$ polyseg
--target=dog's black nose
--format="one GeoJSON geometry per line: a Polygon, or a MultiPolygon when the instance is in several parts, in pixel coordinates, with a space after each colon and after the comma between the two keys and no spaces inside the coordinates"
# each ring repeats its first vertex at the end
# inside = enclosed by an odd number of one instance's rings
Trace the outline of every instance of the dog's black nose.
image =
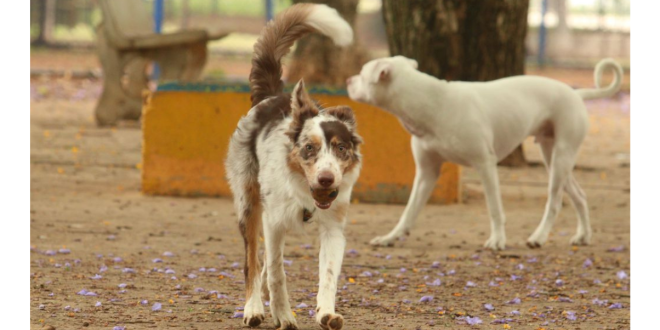
{"type": "Polygon", "coordinates": [[[331,173],[327,172],[323,172],[319,174],[318,181],[320,185],[326,188],[330,187],[334,182],[334,175],[331,173]]]}

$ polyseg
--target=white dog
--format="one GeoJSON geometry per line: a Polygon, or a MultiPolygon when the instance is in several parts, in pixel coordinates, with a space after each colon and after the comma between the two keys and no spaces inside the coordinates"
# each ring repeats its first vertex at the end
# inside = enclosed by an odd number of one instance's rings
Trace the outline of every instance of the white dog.
{"type": "Polygon", "coordinates": [[[511,77],[488,82],[447,82],[418,71],[416,61],[400,56],[373,60],[363,66],[360,74],[347,79],[348,92],[351,99],[380,107],[395,115],[412,135],[412,149],[416,165],[416,173],[411,195],[404,212],[395,228],[387,235],[374,238],[370,243],[374,245],[389,245],[411,229],[422,207],[427,201],[438,178],[441,165],[446,161],[477,168],[482,181],[491,222],[491,234],[484,247],[496,250],[506,248],[505,219],[499,188],[497,163],[514,150],[528,136],[533,135],[541,148],[545,164],[550,176],[547,203],[541,223],[527,241],[528,247],[539,247],[545,243],[562,204],[563,190],[568,194],[577,211],[578,223],[576,235],[570,240],[572,244],[582,245],[590,243],[591,232],[586,196],[572,174],[579,148],[587,133],[588,117],[583,100],[611,96],[619,90],[623,73],[621,66],[609,58],[601,61],[596,67],[595,74],[597,89],[584,89],[574,90],[564,83],[542,77],[526,76],[511,77]],[[616,78],[607,88],[601,88],[599,82],[605,68],[612,68],[616,78]]]}
{"type": "Polygon", "coordinates": [[[304,222],[318,222],[321,248],[319,259],[319,288],[317,296],[316,321],[324,330],[340,330],[343,325],[343,317],[335,312],[335,297],[345,246],[344,230],[352,188],[359,175],[361,162],[359,150],[360,138],[356,132],[356,123],[351,109],[344,106],[321,108],[309,97],[301,80],[290,95],[283,93],[281,58],[286,55],[294,42],[309,32],[318,31],[330,37],[337,45],[344,46],[352,43],[353,33],[348,23],[340,17],[336,10],[324,5],[297,4],[284,11],[266,26],[254,47],[250,77],[252,109],[240,121],[230,141],[226,167],[246,252],[245,272],[246,298],[243,323],[256,328],[264,319],[264,307],[262,299],[270,300],[270,311],[276,326],[282,329],[297,329],[297,323],[289,305],[283,261],[284,238],[287,231],[302,227],[304,222]],[[261,275],[257,251],[262,224],[265,242],[265,266],[261,275]]]}

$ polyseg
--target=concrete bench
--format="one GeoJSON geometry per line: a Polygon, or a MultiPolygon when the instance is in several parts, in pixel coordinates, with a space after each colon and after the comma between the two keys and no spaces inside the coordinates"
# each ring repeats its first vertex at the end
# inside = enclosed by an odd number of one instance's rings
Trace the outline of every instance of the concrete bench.
{"type": "MultiPolygon", "coordinates": [[[[226,85],[193,83],[169,83],[159,85],[157,91],[147,96],[142,117],[143,130],[142,192],[151,195],[201,196],[232,196],[225,177],[224,164],[229,139],[240,117],[246,114],[250,107],[249,86],[241,84],[226,85]]],[[[356,113],[359,132],[365,142],[361,149],[363,157],[363,166],[360,178],[353,191],[353,200],[361,202],[386,203],[406,203],[411,189],[415,172],[415,167],[410,148],[410,136],[401,126],[396,118],[374,107],[351,101],[344,90],[333,90],[312,88],[309,93],[322,104],[350,106],[356,113]]],[[[431,202],[444,204],[460,202],[460,167],[454,164],[446,164],[441,168],[442,174],[431,198],[431,202]]]]}
{"type": "Polygon", "coordinates": [[[229,33],[223,32],[211,32],[204,30],[189,30],[164,34],[153,33],[153,20],[149,12],[147,2],[135,0],[100,0],[99,4],[102,12],[102,21],[97,28],[97,50],[103,70],[103,91],[95,110],[96,122],[102,126],[116,124],[119,119],[138,119],[141,113],[142,103],[142,92],[147,86],[148,79],[145,72],[148,63],[154,61],[159,64],[162,80],[194,81],[199,78],[206,62],[208,41],[222,38],[229,33]]]}

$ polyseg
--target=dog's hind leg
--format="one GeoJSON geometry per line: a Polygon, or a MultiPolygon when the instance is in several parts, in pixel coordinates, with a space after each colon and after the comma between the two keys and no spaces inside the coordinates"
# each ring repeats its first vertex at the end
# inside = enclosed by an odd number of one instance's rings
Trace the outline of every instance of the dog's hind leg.
{"type": "Polygon", "coordinates": [[[499,185],[499,179],[497,169],[497,159],[492,157],[480,164],[474,165],[480,175],[484,188],[484,192],[489,213],[491,228],[491,233],[489,238],[485,243],[483,247],[494,250],[503,250],[506,244],[505,223],[506,221],[502,203],[499,185]]]}
{"type": "Polygon", "coordinates": [[[409,231],[413,226],[421,210],[428,200],[438,179],[443,161],[437,156],[429,152],[422,149],[417,138],[413,136],[411,141],[413,154],[416,166],[416,172],[412,190],[406,207],[397,225],[391,232],[384,236],[375,237],[370,243],[371,245],[382,246],[387,246],[392,245],[394,241],[405,234],[409,233],[409,231]]]}
{"type": "Polygon", "coordinates": [[[264,219],[264,234],[266,250],[266,260],[268,288],[270,293],[270,308],[273,319],[277,328],[284,330],[297,329],[297,324],[290,307],[289,299],[286,282],[286,276],[283,266],[283,256],[285,229],[282,224],[283,220],[271,217],[279,215],[274,215],[269,212],[264,219]]]}
{"type": "MultiPolygon", "coordinates": [[[[544,214],[541,222],[537,228],[527,241],[527,245],[531,248],[537,248],[541,246],[546,242],[562,205],[563,190],[570,191],[569,195],[578,193],[574,188],[580,186],[568,187],[577,152],[577,149],[568,144],[555,141],[552,146],[551,153],[547,152],[550,148],[542,142],[542,148],[544,148],[544,154],[545,162],[549,164],[548,170],[550,175],[548,193],[548,198],[544,214]]],[[[578,205],[584,205],[586,208],[586,203],[579,202],[576,206],[579,210],[578,205]]]]}
{"type": "Polygon", "coordinates": [[[245,243],[246,257],[244,269],[246,288],[246,300],[243,323],[251,327],[255,327],[261,324],[264,319],[264,309],[261,297],[261,287],[260,266],[258,258],[258,240],[261,227],[261,222],[262,210],[260,201],[259,184],[250,184],[244,192],[239,193],[239,202],[241,213],[239,223],[239,227],[245,243]]]}
{"type": "Polygon", "coordinates": [[[317,297],[316,320],[321,327],[326,330],[340,330],[343,326],[343,317],[335,312],[335,303],[338,277],[340,273],[346,241],[343,233],[343,229],[346,218],[345,211],[344,214],[340,214],[337,219],[333,219],[325,220],[319,223],[320,237],[320,241],[321,245],[319,257],[319,288],[317,297]]]}

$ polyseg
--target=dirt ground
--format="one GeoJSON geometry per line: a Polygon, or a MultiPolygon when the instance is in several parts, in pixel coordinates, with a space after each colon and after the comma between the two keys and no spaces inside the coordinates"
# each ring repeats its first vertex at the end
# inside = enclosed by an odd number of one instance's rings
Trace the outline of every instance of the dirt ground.
{"type": "MultiPolygon", "coordinates": [[[[390,248],[372,248],[366,242],[392,228],[403,211],[404,205],[352,204],[346,234],[348,243],[337,295],[338,312],[345,317],[345,329],[468,329],[630,329],[630,101],[627,93],[613,99],[588,102],[592,127],[582,149],[575,174],[588,195],[594,232],[592,246],[571,248],[568,242],[576,227],[575,211],[566,201],[548,243],[540,249],[530,250],[523,244],[541,218],[546,196],[547,176],[531,140],[526,141],[526,154],[532,165],[520,169],[499,168],[507,221],[508,248],[498,254],[481,249],[490,229],[480,182],[472,169],[463,172],[464,203],[450,206],[427,205],[411,235],[390,248]],[[434,297],[430,302],[419,302],[425,295],[434,297]]],[[[112,329],[116,326],[128,329],[242,329],[241,319],[236,317],[244,304],[242,275],[243,249],[230,199],[151,197],[140,194],[141,132],[137,123],[124,123],[116,128],[96,128],[91,114],[100,89],[98,81],[33,79],[31,86],[31,287],[30,324],[33,329],[112,329]],[[161,310],[153,311],[155,302],[161,304],[161,310]]],[[[315,308],[318,242],[315,225],[310,224],[306,234],[292,234],[287,240],[285,254],[289,293],[301,329],[319,329],[309,311],[315,308]]],[[[273,329],[272,320],[269,315],[261,328],[273,329]]]]}

